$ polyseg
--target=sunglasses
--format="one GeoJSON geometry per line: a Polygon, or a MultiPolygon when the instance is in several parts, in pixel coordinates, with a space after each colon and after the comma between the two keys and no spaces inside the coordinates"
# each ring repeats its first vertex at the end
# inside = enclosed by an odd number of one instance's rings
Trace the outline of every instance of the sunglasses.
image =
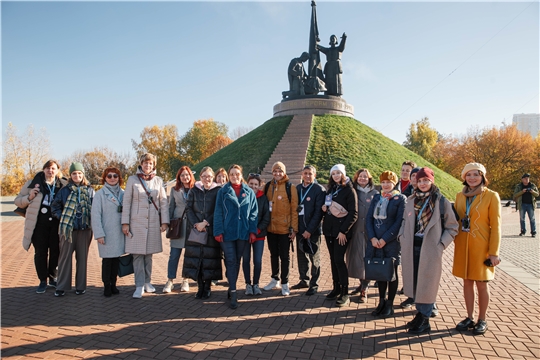
{"type": "Polygon", "coordinates": [[[118,174],[115,173],[111,173],[107,175],[107,178],[110,179],[114,178],[115,179],[119,177],[118,174]]]}
{"type": "Polygon", "coordinates": [[[259,174],[254,173],[250,173],[249,176],[252,177],[256,178],[260,178],[261,175],[259,174]]]}

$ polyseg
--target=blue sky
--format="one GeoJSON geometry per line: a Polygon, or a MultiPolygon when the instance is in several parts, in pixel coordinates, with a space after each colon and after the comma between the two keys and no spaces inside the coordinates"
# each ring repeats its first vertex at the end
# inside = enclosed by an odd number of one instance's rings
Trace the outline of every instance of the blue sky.
{"type": "MultiPolygon", "coordinates": [[[[213,118],[228,125],[230,130],[239,127],[256,127],[272,117],[273,106],[281,101],[281,91],[288,89],[286,70],[290,60],[307,50],[311,9],[309,0],[287,2],[2,2],[2,127],[11,121],[22,132],[28,124],[47,129],[52,145],[52,156],[60,159],[78,150],[88,150],[96,146],[107,146],[119,152],[132,152],[131,139],[138,139],[144,126],[177,124],[180,136],[198,119],[213,118]]],[[[342,57],[344,99],[355,107],[355,118],[401,144],[411,123],[427,116],[438,131],[445,134],[463,134],[471,126],[499,126],[505,120],[509,124],[514,113],[539,113],[539,6],[537,2],[448,3],[436,2],[317,2],[317,8],[321,45],[327,46],[330,35],[348,33],[347,45],[342,57]]]]}

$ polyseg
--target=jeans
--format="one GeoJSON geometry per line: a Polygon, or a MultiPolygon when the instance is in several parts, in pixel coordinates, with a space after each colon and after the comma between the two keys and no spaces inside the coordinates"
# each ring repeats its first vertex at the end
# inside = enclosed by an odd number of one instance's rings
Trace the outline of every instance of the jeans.
{"type": "Polygon", "coordinates": [[[240,266],[240,262],[244,253],[244,248],[250,243],[246,240],[236,240],[232,241],[224,241],[220,243],[225,257],[226,275],[229,285],[229,290],[236,291],[236,285],[239,273],[240,266]]]}
{"type": "Polygon", "coordinates": [[[281,284],[288,284],[290,257],[290,244],[291,242],[288,234],[276,234],[268,232],[267,237],[268,247],[270,252],[272,276],[271,277],[276,280],[280,280],[280,269],[281,271],[281,284]],[[281,266],[279,265],[281,260],[281,266]]]}
{"type": "Polygon", "coordinates": [[[259,240],[251,244],[247,244],[245,245],[242,263],[243,270],[245,282],[246,284],[255,285],[259,285],[260,276],[262,268],[262,257],[264,249],[264,240],[259,240]],[[251,254],[253,248],[253,262],[254,266],[253,279],[253,283],[251,283],[251,275],[250,271],[251,265],[251,254]]]}
{"type": "Polygon", "coordinates": [[[526,233],[525,213],[528,217],[529,218],[531,230],[531,234],[536,233],[536,229],[535,216],[534,209],[532,204],[523,204],[522,202],[521,207],[519,213],[520,211],[520,221],[521,233],[526,233]]]}
{"type": "Polygon", "coordinates": [[[171,247],[170,252],[168,263],[168,269],[167,271],[168,275],[168,279],[174,279],[176,278],[179,261],[183,248],[175,248],[171,247]]]}
{"type": "Polygon", "coordinates": [[[345,263],[345,253],[349,243],[349,241],[346,242],[345,245],[340,245],[337,238],[331,237],[326,237],[326,241],[329,251],[330,255],[331,267],[333,283],[338,284],[346,289],[348,288],[348,271],[347,267],[345,263]]]}
{"type": "MultiPolygon", "coordinates": [[[[318,248],[314,255],[308,254],[301,250],[300,246],[300,242],[303,237],[301,234],[296,236],[298,268],[300,280],[308,284],[312,288],[318,288],[318,282],[320,275],[320,249],[321,241],[319,234],[316,241],[318,248]],[[309,268],[311,262],[311,280],[308,274],[309,268]]],[[[307,241],[311,241],[310,239],[307,241]]]]}
{"type": "Polygon", "coordinates": [[[419,313],[420,313],[426,317],[430,317],[432,313],[434,307],[434,303],[428,304],[420,304],[416,303],[415,306],[419,313]]]}

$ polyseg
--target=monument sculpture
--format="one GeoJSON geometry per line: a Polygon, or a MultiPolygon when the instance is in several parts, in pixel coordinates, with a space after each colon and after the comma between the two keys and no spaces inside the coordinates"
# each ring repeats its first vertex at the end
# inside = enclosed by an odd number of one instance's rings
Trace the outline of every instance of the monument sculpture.
{"type": "Polygon", "coordinates": [[[343,33],[341,43],[337,47],[337,38],[334,34],[330,38],[330,47],[326,48],[322,46],[317,45],[317,49],[326,55],[327,59],[324,69],[325,82],[327,90],[325,94],[329,95],[340,96],[342,95],[342,74],[343,72],[341,62],[341,54],[344,50],[347,36],[343,33]]]}

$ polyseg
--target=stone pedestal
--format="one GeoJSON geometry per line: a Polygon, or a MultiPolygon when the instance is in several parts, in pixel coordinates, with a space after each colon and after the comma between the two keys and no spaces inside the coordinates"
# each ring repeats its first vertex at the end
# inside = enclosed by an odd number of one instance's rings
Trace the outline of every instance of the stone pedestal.
{"type": "Polygon", "coordinates": [[[354,117],[354,107],[341,98],[340,97],[315,95],[294,99],[288,99],[284,100],[280,103],[275,105],[273,109],[273,116],[304,115],[321,115],[330,114],[350,117],[354,117]]]}

